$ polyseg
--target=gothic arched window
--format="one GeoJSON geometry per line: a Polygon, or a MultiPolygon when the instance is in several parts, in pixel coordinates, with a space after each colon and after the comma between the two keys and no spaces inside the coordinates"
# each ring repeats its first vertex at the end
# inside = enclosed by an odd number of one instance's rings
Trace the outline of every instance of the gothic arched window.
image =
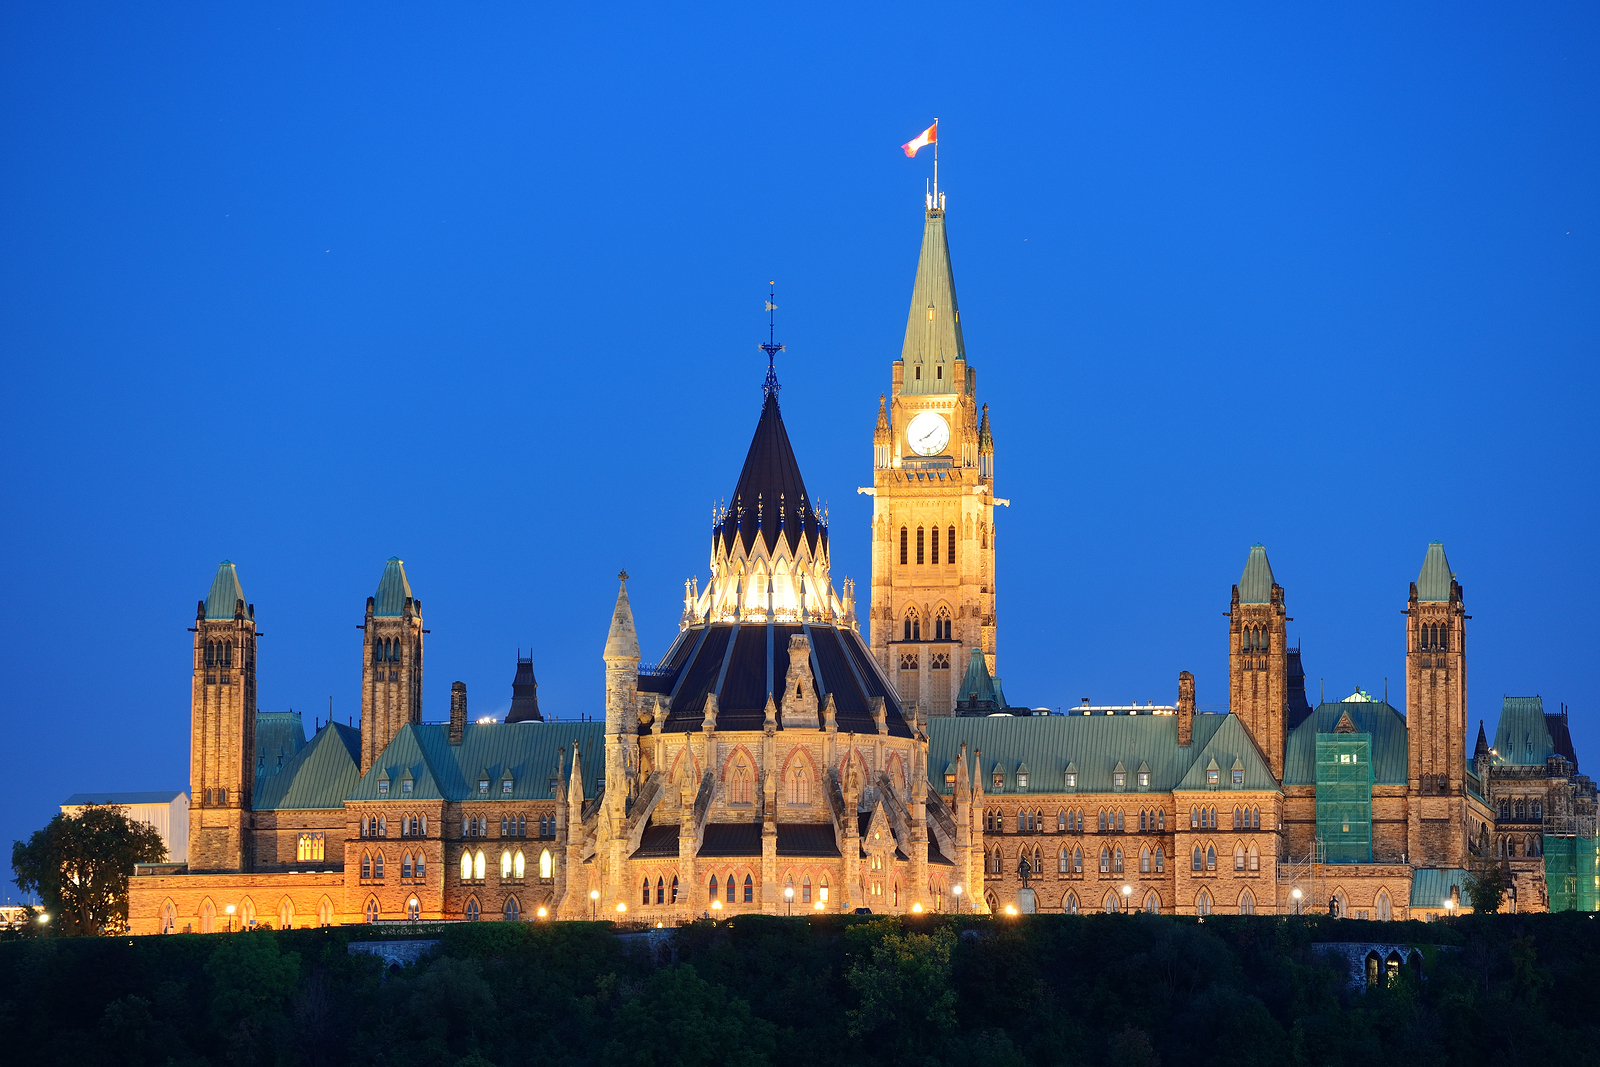
{"type": "Polygon", "coordinates": [[[916,535],[916,561],[918,565],[922,565],[925,561],[925,547],[924,543],[925,533],[924,527],[919,526],[916,535]]]}
{"type": "Polygon", "coordinates": [[[940,548],[940,529],[935,525],[930,532],[931,561],[935,564],[939,564],[940,548]]]}
{"type": "Polygon", "coordinates": [[[1140,873],[1150,873],[1151,869],[1150,863],[1151,859],[1151,855],[1148,846],[1141,846],[1140,855],[1140,873]]]}
{"type": "Polygon", "coordinates": [[[956,561],[956,529],[954,525],[948,527],[947,536],[946,563],[954,565],[956,561]]]}
{"type": "Polygon", "coordinates": [[[899,549],[900,564],[905,565],[908,561],[908,529],[903,525],[900,531],[900,551],[899,549]]]}
{"type": "Polygon", "coordinates": [[[743,901],[747,903],[753,902],[753,881],[751,876],[747,874],[744,880],[743,887],[743,901]]]}

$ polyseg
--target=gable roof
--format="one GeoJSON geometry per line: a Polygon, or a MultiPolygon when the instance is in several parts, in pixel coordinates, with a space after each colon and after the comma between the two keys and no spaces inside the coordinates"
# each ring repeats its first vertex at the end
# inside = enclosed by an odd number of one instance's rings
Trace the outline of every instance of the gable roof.
{"type": "Polygon", "coordinates": [[[1291,730],[1286,745],[1284,785],[1315,786],[1316,735],[1335,733],[1341,718],[1347,716],[1358,733],[1370,734],[1373,780],[1375,785],[1405,785],[1408,781],[1407,729],[1405,720],[1396,709],[1381,700],[1367,701],[1347,700],[1321,703],[1300,725],[1291,730]]]}
{"type": "Polygon", "coordinates": [[[286,761],[281,771],[255,780],[252,810],[329,810],[339,808],[359,779],[360,732],[356,728],[334,723],[325,726],[291,758],[286,761]]]}
{"type": "Polygon", "coordinates": [[[1451,598],[1451,588],[1455,575],[1450,569],[1442,543],[1435,540],[1429,544],[1417,581],[1417,594],[1419,602],[1448,602],[1451,598]]]}
{"type": "Polygon", "coordinates": [[[402,615],[405,601],[412,598],[412,592],[404,568],[403,561],[396,557],[391,557],[387,560],[375,596],[374,617],[398,617],[402,615]]]}
{"type": "Polygon", "coordinates": [[[234,563],[224,559],[219,566],[205,601],[205,618],[209,620],[235,618],[238,602],[244,599],[234,563]]]}
{"type": "Polygon", "coordinates": [[[1263,544],[1257,543],[1250,548],[1246,564],[1239,583],[1240,603],[1245,604],[1267,604],[1271,602],[1272,587],[1276,584],[1263,544]]]}
{"type": "Polygon", "coordinates": [[[1277,790],[1278,784],[1249,733],[1237,716],[1215,716],[1222,721],[1193,759],[1190,768],[1175,788],[1182,790],[1204,790],[1208,788],[1207,773],[1214,763],[1220,774],[1222,792],[1232,789],[1231,773],[1236,767],[1243,770],[1243,781],[1240,788],[1248,790],[1277,790]]]}
{"type": "Polygon", "coordinates": [[[399,799],[398,791],[393,786],[387,794],[378,793],[378,781],[383,778],[399,783],[409,771],[413,780],[412,798],[457,801],[547,800],[557,795],[550,787],[550,779],[555,776],[559,749],[568,749],[561,763],[561,775],[570,772],[575,739],[584,769],[583,793],[587,800],[596,794],[595,780],[604,773],[603,722],[556,722],[527,721],[518,723],[466,723],[460,745],[450,745],[447,723],[409,724],[401,729],[347,796],[350,801],[399,799]],[[477,784],[481,773],[491,782],[489,794],[479,794],[477,784]],[[509,770],[512,781],[512,793],[501,793],[500,783],[509,770]]]}
{"type": "MultiPolygon", "coordinates": [[[[1214,751],[1226,753],[1229,767],[1237,755],[1250,767],[1253,758],[1270,784],[1250,785],[1264,780],[1247,771],[1247,788],[1276,788],[1257,753],[1247,756],[1248,739],[1233,715],[1195,715],[1192,745],[1178,746],[1176,715],[1094,715],[935,717],[928,722],[930,787],[948,796],[953,790],[933,768],[957,767],[961,744],[967,744],[970,759],[976,750],[982,750],[982,783],[986,792],[993,792],[992,773],[998,762],[1005,793],[1016,793],[1015,770],[1024,763],[1029,769],[1029,793],[1057,794],[1065,791],[1064,776],[1069,764],[1079,773],[1075,793],[1112,793],[1115,766],[1148,766],[1150,773],[1149,793],[1169,792],[1179,786],[1202,752],[1213,752],[1209,745],[1220,731],[1228,730],[1214,751]]],[[[1129,781],[1124,792],[1137,794],[1136,781],[1129,781]]]]}
{"type": "Polygon", "coordinates": [[[1548,727],[1548,717],[1544,711],[1541,696],[1528,697],[1505,697],[1496,730],[1494,745],[1496,763],[1501,765],[1542,766],[1548,757],[1556,753],[1555,743],[1548,727]]]}

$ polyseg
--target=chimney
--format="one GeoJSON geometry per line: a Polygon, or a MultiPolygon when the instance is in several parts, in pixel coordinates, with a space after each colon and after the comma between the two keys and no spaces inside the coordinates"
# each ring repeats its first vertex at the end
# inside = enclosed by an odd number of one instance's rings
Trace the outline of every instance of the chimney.
{"type": "Polygon", "coordinates": [[[1179,677],[1179,692],[1177,714],[1177,741],[1180,746],[1188,747],[1192,742],[1193,717],[1195,713],[1195,698],[1194,677],[1190,672],[1182,671],[1179,677]]]}
{"type": "Polygon", "coordinates": [[[462,743],[467,712],[467,697],[465,684],[459,680],[452,684],[451,691],[449,731],[449,744],[458,746],[462,743]]]}

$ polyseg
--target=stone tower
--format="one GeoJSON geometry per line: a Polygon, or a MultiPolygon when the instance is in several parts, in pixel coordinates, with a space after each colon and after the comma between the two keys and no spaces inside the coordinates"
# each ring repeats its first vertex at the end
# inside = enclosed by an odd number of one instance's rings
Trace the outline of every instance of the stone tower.
{"type": "Polygon", "coordinates": [[[1411,585],[1406,615],[1406,715],[1408,735],[1408,852],[1411,857],[1427,857],[1437,866],[1460,866],[1465,863],[1467,834],[1465,772],[1468,755],[1466,748],[1465,614],[1462,588],[1451,571],[1441,542],[1429,544],[1418,579],[1411,585]]]}
{"type": "Polygon", "coordinates": [[[870,646],[908,706],[926,705],[930,715],[950,715],[962,673],[961,650],[980,647],[993,675],[996,651],[994,506],[993,483],[993,444],[987,408],[976,403],[976,371],[967,363],[945,229],[944,197],[927,197],[923,238],[902,352],[891,366],[891,394],[881,398],[874,435],[874,485],[869,491],[874,497],[870,646]]]}
{"type": "Polygon", "coordinates": [[[361,771],[364,775],[403,725],[421,723],[423,668],[423,623],[420,600],[413,598],[401,559],[392,556],[387,562],[375,596],[368,598],[364,623],[362,691],[361,771]]]}
{"type": "Polygon", "coordinates": [[[1286,753],[1287,721],[1287,674],[1286,617],[1284,590],[1275,581],[1264,546],[1256,544],[1251,547],[1240,583],[1233,587],[1230,615],[1229,679],[1230,711],[1240,719],[1267,757],[1274,778],[1282,782],[1286,753]]]}
{"type": "Polygon", "coordinates": [[[251,865],[247,843],[255,766],[254,731],[256,708],[256,631],[252,606],[246,604],[234,565],[225,559],[220,565],[206,599],[199,602],[195,628],[191,712],[191,803],[188,856],[191,871],[246,871],[251,865]]]}

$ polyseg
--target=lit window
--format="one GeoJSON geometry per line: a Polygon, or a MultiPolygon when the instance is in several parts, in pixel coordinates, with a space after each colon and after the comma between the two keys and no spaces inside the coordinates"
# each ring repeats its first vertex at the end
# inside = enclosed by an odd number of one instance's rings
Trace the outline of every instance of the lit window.
{"type": "Polygon", "coordinates": [[[505,879],[510,877],[512,868],[512,859],[511,854],[507,851],[503,851],[501,857],[500,865],[501,871],[501,878],[505,879]]]}
{"type": "Polygon", "coordinates": [[[1076,787],[1077,783],[1077,773],[1070,770],[1066,772],[1065,781],[1066,787],[1070,789],[1076,787]]]}
{"type": "Polygon", "coordinates": [[[1018,791],[1026,791],[1028,787],[1028,772],[1024,771],[1019,771],[1016,776],[1017,784],[1018,791]]]}
{"type": "Polygon", "coordinates": [[[461,880],[466,881],[471,880],[472,874],[472,856],[470,852],[463,852],[461,860],[461,880]]]}
{"type": "Polygon", "coordinates": [[[548,878],[552,877],[552,859],[551,854],[547,848],[541,853],[540,862],[540,878],[548,878]]]}
{"type": "Polygon", "coordinates": [[[475,853],[473,857],[473,872],[475,880],[483,880],[486,876],[486,864],[484,852],[480,850],[475,853]]]}
{"type": "Polygon", "coordinates": [[[325,859],[325,835],[322,831],[298,834],[297,851],[297,861],[321,861],[325,859]]]}
{"type": "Polygon", "coordinates": [[[1113,773],[1113,790],[1119,792],[1125,789],[1126,772],[1119,772],[1113,773]]]}
{"type": "Polygon", "coordinates": [[[513,858],[513,875],[515,879],[520,880],[524,878],[525,872],[525,858],[522,851],[518,849],[513,858]]]}
{"type": "Polygon", "coordinates": [[[1141,770],[1138,774],[1138,785],[1140,789],[1148,789],[1150,783],[1149,779],[1150,777],[1149,772],[1141,770]]]}

